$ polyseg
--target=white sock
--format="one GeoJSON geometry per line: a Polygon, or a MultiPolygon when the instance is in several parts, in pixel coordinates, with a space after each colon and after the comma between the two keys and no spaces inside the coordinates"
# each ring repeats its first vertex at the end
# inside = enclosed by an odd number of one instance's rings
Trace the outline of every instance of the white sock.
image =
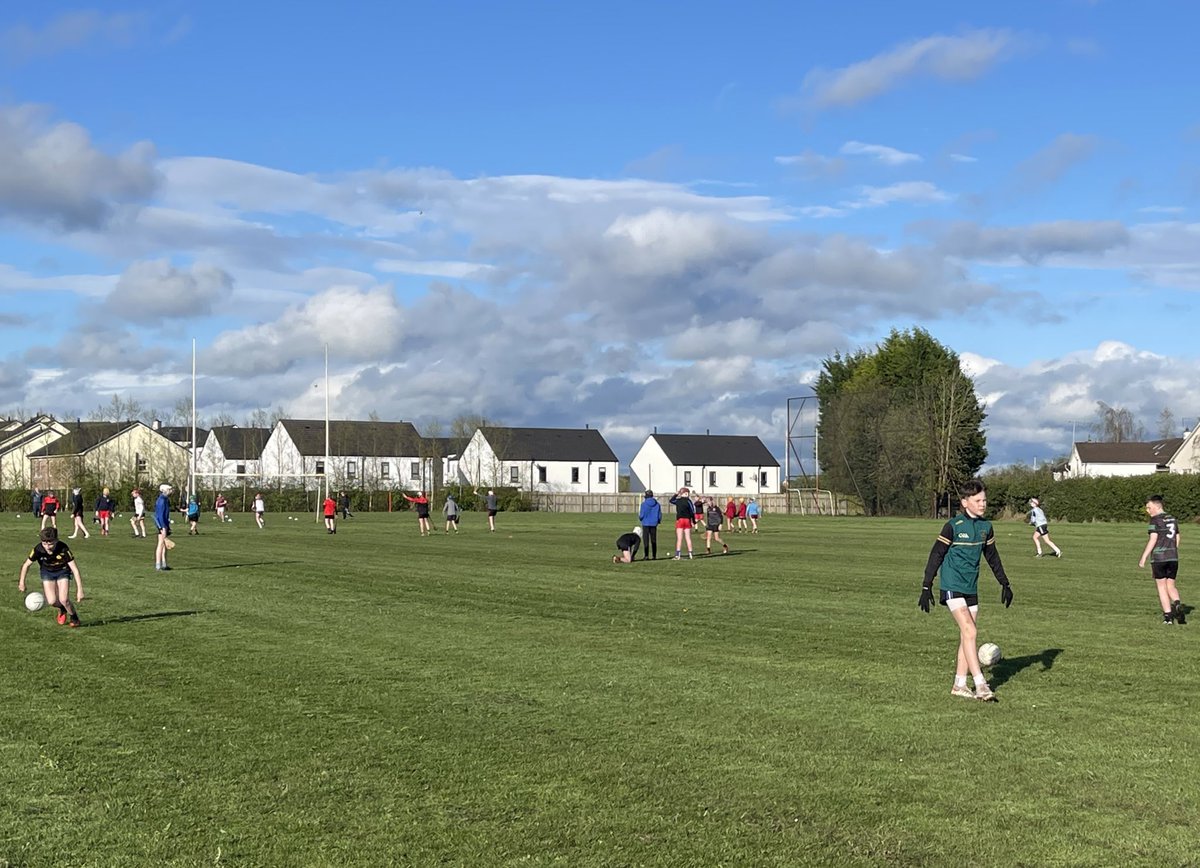
{"type": "Polygon", "coordinates": [[[966,687],[967,683],[967,675],[955,675],[954,686],[959,688],[966,687]]]}
{"type": "Polygon", "coordinates": [[[976,687],[987,684],[986,679],[982,674],[978,676],[974,676],[974,682],[976,687]]]}

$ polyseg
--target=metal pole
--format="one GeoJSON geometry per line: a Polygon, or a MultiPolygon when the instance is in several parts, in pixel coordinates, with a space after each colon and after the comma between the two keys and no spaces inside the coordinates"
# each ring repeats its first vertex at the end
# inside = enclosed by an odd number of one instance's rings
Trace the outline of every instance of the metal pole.
{"type": "Polygon", "coordinates": [[[329,379],[328,348],[327,342],[325,348],[325,439],[324,474],[323,483],[325,495],[328,498],[328,479],[330,467],[330,402],[329,379]]]}

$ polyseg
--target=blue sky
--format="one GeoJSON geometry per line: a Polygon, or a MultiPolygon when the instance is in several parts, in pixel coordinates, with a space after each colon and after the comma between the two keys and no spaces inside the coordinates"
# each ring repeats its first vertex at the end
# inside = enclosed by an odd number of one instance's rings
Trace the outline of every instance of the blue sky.
{"type": "Polygon", "coordinates": [[[116,395],[169,415],[190,392],[191,340],[197,340],[201,421],[245,423],[256,410],[314,417],[324,411],[322,346],[329,344],[335,416],[410,419],[429,432],[468,412],[512,425],[599,426],[625,462],[651,429],[756,434],[782,456],[786,397],[803,394],[825,356],[872,345],[893,328],[923,327],[961,355],[988,407],[989,464],[1047,459],[1068,452],[1072,426],[1082,437],[1099,401],[1131,409],[1154,437],[1165,408],[1179,427],[1200,417],[1194,327],[1200,278],[1200,115],[1193,38],[1200,15],[1192,4],[1056,0],[1020,4],[724,3],[661,4],[471,3],[238,4],[25,4],[0,14],[0,412],[89,416],[116,395]]]}

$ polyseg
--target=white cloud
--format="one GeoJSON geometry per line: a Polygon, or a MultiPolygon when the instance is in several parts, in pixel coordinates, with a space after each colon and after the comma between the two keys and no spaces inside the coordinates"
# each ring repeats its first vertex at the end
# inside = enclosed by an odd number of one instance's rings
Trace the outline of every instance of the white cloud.
{"type": "Polygon", "coordinates": [[[45,110],[34,105],[0,107],[0,218],[61,227],[66,229],[97,228],[105,224],[118,204],[145,201],[154,191],[158,180],[153,168],[154,148],[147,143],[140,143],[113,157],[94,148],[86,131],[75,123],[51,123],[45,110]]]}
{"type": "Polygon", "coordinates": [[[916,77],[926,77],[950,81],[965,81],[979,77],[1017,48],[1018,40],[1009,30],[982,29],[970,31],[960,36],[935,35],[908,42],[870,58],[836,70],[814,69],[804,80],[805,102],[819,108],[852,106],[874,98],[916,77]]]}
{"type": "Polygon", "coordinates": [[[104,306],[104,311],[135,322],[155,323],[165,319],[177,319],[209,314],[231,295],[233,278],[221,269],[205,263],[197,263],[186,269],[177,268],[165,260],[133,262],[118,279],[104,306]]]}
{"type": "Polygon", "coordinates": [[[1096,136],[1065,133],[1059,135],[1048,145],[1021,163],[1016,170],[1018,181],[1025,190],[1032,190],[1055,183],[1061,179],[1068,171],[1091,157],[1099,145],[1099,140],[1096,136]]]}
{"type": "Polygon", "coordinates": [[[852,140],[843,144],[839,151],[844,154],[858,156],[866,156],[890,166],[897,166],[912,162],[919,162],[923,159],[917,154],[905,152],[889,146],[864,143],[852,140]]]}
{"type": "Polygon", "coordinates": [[[845,203],[849,207],[879,207],[896,203],[917,204],[929,204],[949,201],[952,197],[932,183],[924,181],[907,181],[881,187],[865,186],[859,188],[859,198],[851,203],[845,203]]]}

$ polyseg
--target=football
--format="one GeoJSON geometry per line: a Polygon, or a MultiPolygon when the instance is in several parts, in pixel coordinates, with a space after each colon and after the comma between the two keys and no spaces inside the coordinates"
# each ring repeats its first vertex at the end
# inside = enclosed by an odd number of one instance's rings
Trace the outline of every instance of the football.
{"type": "Polygon", "coordinates": [[[45,603],[45,597],[41,592],[35,591],[29,593],[25,598],[25,607],[31,612],[37,611],[44,607],[45,603]]]}
{"type": "Polygon", "coordinates": [[[985,643],[978,648],[978,658],[981,666],[991,666],[1000,661],[1002,656],[1000,647],[993,643],[985,643]]]}

